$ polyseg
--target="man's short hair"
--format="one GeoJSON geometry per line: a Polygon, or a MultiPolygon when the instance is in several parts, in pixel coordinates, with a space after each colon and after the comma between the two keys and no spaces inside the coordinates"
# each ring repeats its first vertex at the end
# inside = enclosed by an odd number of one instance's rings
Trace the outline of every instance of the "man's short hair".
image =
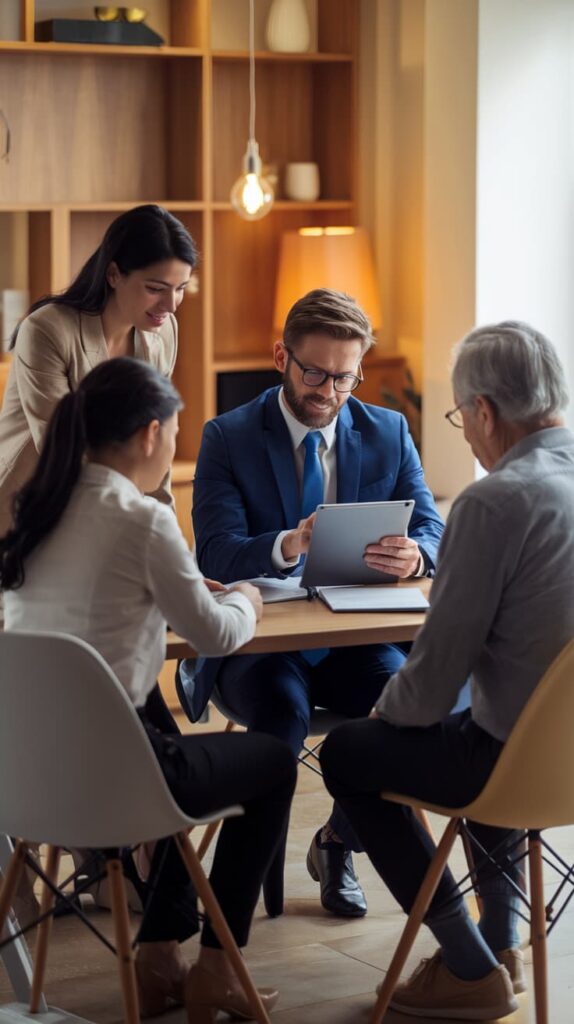
{"type": "Polygon", "coordinates": [[[342,292],[328,289],[316,289],[306,294],[291,307],[286,319],[283,335],[283,340],[287,347],[295,346],[300,338],[309,334],[324,333],[338,340],[360,340],[362,344],[362,356],[375,344],[370,321],[364,312],[350,296],[342,292]]]}
{"type": "Polygon", "coordinates": [[[563,368],[554,346],[545,336],[524,322],[507,321],[474,329],[455,348],[452,378],[454,395],[459,404],[470,402],[480,394],[492,401],[501,417],[507,422],[526,423],[552,419],[568,405],[569,396],[563,368]]]}

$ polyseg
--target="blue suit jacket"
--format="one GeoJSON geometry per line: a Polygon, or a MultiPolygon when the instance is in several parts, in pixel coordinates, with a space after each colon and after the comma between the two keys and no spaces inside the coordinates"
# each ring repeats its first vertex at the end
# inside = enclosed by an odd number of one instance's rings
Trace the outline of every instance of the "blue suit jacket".
{"type": "MultiPolygon", "coordinates": [[[[193,521],[199,567],[206,576],[225,582],[265,575],[281,576],[271,563],[271,554],[278,531],[295,528],[300,518],[300,494],[290,435],[278,403],[279,388],[273,388],[248,403],[205,424],[194,484],[193,521]]],[[[336,432],[337,476],[337,502],[346,502],[415,499],[408,535],[416,540],[423,553],[427,571],[433,571],[444,526],[425,483],[420,460],[409,433],[405,418],[396,412],[363,403],[351,396],[339,413],[336,432]]],[[[201,660],[193,671],[189,665],[186,686],[188,702],[192,704],[195,720],[201,713],[212,691],[221,659],[201,660]]]]}

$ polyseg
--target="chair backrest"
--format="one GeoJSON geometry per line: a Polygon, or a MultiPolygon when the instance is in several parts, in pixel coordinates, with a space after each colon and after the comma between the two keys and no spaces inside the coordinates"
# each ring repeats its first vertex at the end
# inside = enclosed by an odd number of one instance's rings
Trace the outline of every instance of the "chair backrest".
{"type": "Polygon", "coordinates": [[[482,793],[465,810],[465,815],[483,823],[512,828],[544,828],[574,823],[574,639],[561,652],[543,676],[524,708],[482,793]]]}
{"type": "Polygon", "coordinates": [[[67,635],[22,632],[0,633],[0,832],[34,841],[73,847],[116,847],[170,835],[185,828],[190,820],[180,811],[171,795],[141,723],[125,691],[100,655],[84,641],[67,635]]]}

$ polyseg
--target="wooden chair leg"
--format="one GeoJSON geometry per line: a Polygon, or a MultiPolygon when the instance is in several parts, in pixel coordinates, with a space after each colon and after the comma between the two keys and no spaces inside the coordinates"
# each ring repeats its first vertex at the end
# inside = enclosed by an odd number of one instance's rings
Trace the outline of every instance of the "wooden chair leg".
{"type": "Polygon", "coordinates": [[[197,849],[197,854],[198,858],[201,862],[210,846],[212,841],[219,829],[222,823],[221,819],[207,825],[201,839],[197,849]]]}
{"type": "MultiPolygon", "coordinates": [[[[214,838],[222,822],[219,820],[211,823],[207,826],[198,845],[197,852],[198,859],[202,861],[214,838]]],[[[233,731],[235,727],[235,723],[232,720],[228,720],[224,731],[227,733],[233,731]]]]}
{"type": "Polygon", "coordinates": [[[474,894],[479,914],[482,915],[483,911],[483,901],[479,893],[477,886],[477,877],[475,869],[475,863],[470,836],[464,826],[461,831],[461,837],[471,881],[474,889],[474,894]]]}
{"type": "Polygon", "coordinates": [[[531,901],[531,940],[533,959],[533,966],[536,1024],[548,1024],[547,950],[546,945],[546,920],[543,885],[543,872],[542,849],[539,832],[529,833],[528,851],[531,901]]]}
{"type": "MultiPolygon", "coordinates": [[[[49,940],[53,918],[51,914],[38,925],[37,941],[34,958],[34,965],[30,999],[30,1013],[39,1013],[47,959],[49,940]]],[[[61,849],[50,845],[48,849],[47,864],[45,872],[48,879],[53,885],[57,884],[59,866],[61,855],[61,849]]],[[[55,895],[45,882],[43,886],[40,907],[40,915],[47,913],[52,909],[55,901],[55,895]]]]}
{"type": "Polygon", "coordinates": [[[198,895],[209,917],[214,931],[229,959],[249,1002],[255,1020],[262,1024],[270,1024],[268,1015],[219,905],[215,895],[201,865],[196,852],[186,833],[180,833],[175,837],[182,858],[187,868],[198,895]]]}
{"type": "MultiPolygon", "coordinates": [[[[475,864],[471,844],[468,833],[464,827],[460,832],[468,868],[472,883],[475,889],[474,896],[477,906],[479,915],[482,914],[483,906],[483,902],[476,888],[476,883],[475,864]]],[[[413,808],[414,815],[419,821],[430,837],[435,845],[438,845],[427,812],[422,808],[413,808]]]]}
{"type": "Polygon", "coordinates": [[[431,824],[427,812],[422,808],[415,807],[413,810],[414,815],[428,834],[435,845],[437,845],[431,824]]]}
{"type": "Polygon", "coordinates": [[[114,925],[117,955],[124,1008],[124,1019],[127,1024],[140,1024],[139,1005],[130,930],[130,926],[126,893],[121,862],[116,858],[107,860],[106,865],[106,870],[111,900],[111,908],[114,925]]]}
{"type": "Polygon", "coordinates": [[[2,933],[8,913],[12,905],[14,896],[18,886],[25,864],[25,856],[28,848],[28,844],[21,840],[17,840],[7,869],[4,876],[4,880],[0,888],[0,934],[2,933]]]}
{"type": "Polygon", "coordinates": [[[449,822],[442,836],[414,903],[383,983],[369,1024],[381,1024],[395,988],[415,939],[437,887],[445,867],[453,845],[461,826],[461,818],[453,818],[449,822]]]}

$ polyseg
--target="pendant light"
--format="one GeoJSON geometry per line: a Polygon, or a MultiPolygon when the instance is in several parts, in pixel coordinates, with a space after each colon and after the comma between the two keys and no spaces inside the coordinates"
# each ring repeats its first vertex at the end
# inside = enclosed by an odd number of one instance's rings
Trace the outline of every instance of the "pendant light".
{"type": "Polygon", "coordinates": [[[233,208],[244,220],[258,220],[270,211],[274,198],[274,191],[267,179],[262,176],[262,164],[258,144],[255,138],[255,114],[256,110],[255,79],[254,14],[254,0],[249,0],[249,135],[246,152],[243,159],[243,172],[233,185],[230,197],[233,208]]]}

